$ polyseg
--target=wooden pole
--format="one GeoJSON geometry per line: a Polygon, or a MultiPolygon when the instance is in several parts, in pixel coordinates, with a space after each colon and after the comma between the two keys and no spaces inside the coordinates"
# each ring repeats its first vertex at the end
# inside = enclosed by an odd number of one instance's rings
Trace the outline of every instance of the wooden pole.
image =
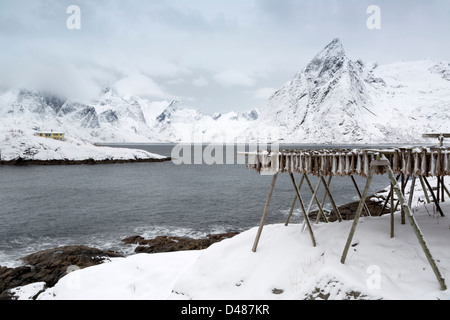
{"type": "MultiPolygon", "coordinates": [[[[327,193],[325,191],[322,201],[321,206],[323,207],[325,203],[327,197],[327,193]]],[[[331,174],[330,174],[329,178],[327,182],[327,186],[329,189],[331,182],[331,181],[333,177],[331,174]]]]}
{"type": "Polygon", "coordinates": [[[294,189],[297,195],[304,218],[304,220],[308,228],[311,239],[314,247],[316,247],[316,242],[312,228],[310,224],[308,216],[307,217],[306,212],[304,207],[302,198],[295,182],[295,179],[292,173],[289,173],[294,189]]]}
{"type": "MultiPolygon", "coordinates": [[[[380,217],[383,213],[386,207],[388,202],[390,202],[392,194],[393,193],[389,192],[383,205],[381,210],[380,211],[379,215],[380,217]]],[[[393,209],[393,205],[391,205],[392,207],[393,209]]]]}
{"type": "MultiPolygon", "coordinates": [[[[285,223],[285,226],[289,226],[288,225],[293,214],[294,209],[298,198],[297,199],[297,195],[295,195],[295,196],[292,203],[287,219],[285,223]]],[[[298,189],[301,190],[302,185],[304,181],[304,177],[303,175],[299,184],[298,189]]]]}
{"type": "MultiPolygon", "coordinates": [[[[379,216],[381,216],[385,209],[387,205],[387,204],[391,198],[391,196],[393,197],[393,193],[390,192],[386,198],[384,205],[383,205],[381,210],[379,214],[379,216]]],[[[398,181],[400,176],[399,174],[396,179],[396,181],[398,181]]],[[[394,208],[393,203],[392,201],[391,204],[391,208],[394,208]]],[[[393,202],[393,198],[392,199],[393,202]]]]}
{"type": "Polygon", "coordinates": [[[316,196],[320,186],[320,179],[319,179],[315,188],[313,191],[313,195],[311,199],[308,207],[306,211],[306,216],[309,216],[310,211],[312,207],[315,198],[317,201],[317,197],[316,196]]]}
{"type": "Polygon", "coordinates": [[[259,241],[264,225],[268,210],[273,191],[277,180],[278,174],[277,172],[273,177],[273,178],[271,186],[266,202],[263,214],[260,223],[256,238],[253,247],[252,252],[256,252],[259,241]]]}
{"type": "Polygon", "coordinates": [[[394,218],[394,197],[393,192],[394,186],[391,182],[390,196],[391,198],[390,203],[390,218],[391,230],[390,234],[391,238],[394,238],[395,219],[394,218]]]}
{"type": "MultiPolygon", "coordinates": [[[[402,174],[402,181],[401,190],[403,195],[405,192],[406,185],[409,179],[409,175],[408,175],[406,180],[405,181],[404,174],[402,174]]],[[[406,224],[405,218],[405,214],[403,210],[401,210],[401,223],[402,225],[406,224]]],[[[398,200],[398,203],[400,203],[400,200],[398,200]]]]}
{"type": "MultiPolygon", "coordinates": [[[[321,204],[322,210],[323,210],[327,196],[327,194],[325,191],[324,194],[321,204]]],[[[329,178],[327,182],[327,186],[329,189],[331,182],[333,176],[330,174],[329,178]]],[[[317,216],[315,223],[319,223],[320,218],[321,217],[317,216]]],[[[324,213],[325,215],[325,210],[324,213]]]]}
{"type": "MultiPolygon", "coordinates": [[[[410,223],[427,258],[427,259],[431,266],[440,285],[442,291],[447,289],[444,278],[442,276],[431,253],[419,228],[411,212],[410,207],[406,203],[405,199],[401,191],[397,185],[394,189],[400,201],[403,210],[406,214],[410,223]]],[[[394,174],[390,166],[386,166],[386,169],[391,183],[395,183],[394,174]]]]}
{"type": "MultiPolygon", "coordinates": [[[[401,211],[401,214],[402,224],[403,224],[407,223],[405,221],[405,217],[403,211],[401,211]]],[[[397,199],[397,201],[395,205],[395,210],[393,211],[397,211],[397,209],[400,203],[399,199],[397,199]]],[[[403,181],[402,184],[402,188],[401,186],[402,193],[404,193],[406,185],[403,181]]],[[[406,181],[406,184],[409,180],[409,175],[406,181]]],[[[401,208],[399,209],[401,210],[401,208]]]]}
{"type": "MultiPolygon", "coordinates": [[[[328,219],[326,217],[324,213],[321,205],[318,199],[317,198],[317,192],[314,192],[314,189],[313,189],[310,181],[305,172],[303,175],[311,191],[314,195],[312,199],[314,199],[315,200],[319,210],[320,215],[321,215],[326,223],[328,223],[328,219]]],[[[320,178],[318,184],[320,187],[320,178]]]]}
{"type": "Polygon", "coordinates": [[[450,197],[450,193],[446,186],[445,185],[444,183],[443,187],[448,196],[450,197]]]}
{"type": "MultiPolygon", "coordinates": [[[[350,175],[352,181],[359,197],[359,199],[361,199],[361,195],[362,196],[355,179],[353,175],[350,175]]],[[[364,203],[364,209],[366,212],[368,216],[372,216],[371,215],[368,207],[365,201],[364,203]]]]}
{"type": "Polygon", "coordinates": [[[339,222],[343,221],[340,213],[338,209],[331,193],[325,180],[323,176],[320,177],[320,178],[325,188],[326,193],[327,193],[333,208],[336,213],[339,222]]]}
{"type": "Polygon", "coordinates": [[[413,178],[411,184],[409,198],[408,203],[408,205],[411,209],[412,205],[413,197],[415,185],[416,180],[416,176],[413,176],[413,178]]]}
{"type": "Polygon", "coordinates": [[[443,211],[442,211],[434,193],[431,186],[426,178],[427,177],[423,177],[424,181],[427,186],[434,201],[434,203],[438,211],[443,218],[444,216],[443,211]]]}
{"type": "Polygon", "coordinates": [[[423,191],[424,194],[427,202],[428,204],[431,203],[428,193],[426,189],[425,183],[424,183],[422,175],[419,175],[419,180],[421,184],[423,191]]]}
{"type": "MultiPolygon", "coordinates": [[[[330,187],[333,176],[330,173],[330,175],[327,182],[327,186],[330,187]]],[[[327,197],[327,193],[324,193],[324,196],[322,200],[322,206],[323,206],[325,202],[327,197]]]]}
{"type": "Polygon", "coordinates": [[[437,180],[437,184],[436,197],[438,204],[440,201],[440,188],[441,190],[440,185],[441,184],[440,181],[441,181],[440,176],[437,176],[436,178],[437,180]]]}
{"type": "Polygon", "coordinates": [[[362,195],[357,211],[354,218],[353,224],[348,237],[341,259],[341,263],[344,264],[355,232],[358,223],[363,207],[363,205],[368,195],[368,193],[370,186],[375,170],[376,166],[371,166],[370,169],[365,188],[362,195]]]}

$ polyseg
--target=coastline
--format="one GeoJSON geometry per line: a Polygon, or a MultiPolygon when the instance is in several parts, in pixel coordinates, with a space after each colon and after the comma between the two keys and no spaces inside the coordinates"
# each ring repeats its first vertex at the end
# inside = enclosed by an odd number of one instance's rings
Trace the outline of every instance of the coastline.
{"type": "Polygon", "coordinates": [[[0,165],[13,166],[38,165],[69,165],[92,164],[130,163],[145,162],[162,162],[172,160],[169,157],[139,149],[124,148],[101,146],[97,146],[85,140],[74,137],[67,137],[64,141],[48,138],[36,136],[33,131],[28,131],[16,130],[4,128],[0,132],[0,165]]]}
{"type": "MultiPolygon", "coordinates": [[[[107,262],[112,258],[126,258],[120,253],[112,250],[102,249],[80,245],[70,245],[39,251],[19,258],[24,264],[14,268],[5,267],[0,265],[0,300],[17,300],[12,289],[35,283],[43,284],[43,289],[54,287],[59,280],[72,271],[86,268],[107,262]]],[[[233,237],[240,232],[226,232],[228,233],[210,234],[203,238],[195,239],[191,238],[177,237],[159,236],[152,239],[146,239],[138,235],[132,236],[120,240],[125,245],[133,246],[136,245],[133,255],[143,253],[149,254],[199,250],[204,250],[213,244],[233,237]]],[[[35,294],[34,300],[42,292],[40,291],[35,294]]]]}
{"type": "MultiPolygon", "coordinates": [[[[68,267],[73,267],[81,269],[109,261],[119,253],[108,250],[74,245],[40,251],[21,258],[24,264],[15,268],[0,267],[0,299],[11,300],[19,299],[14,294],[16,288],[32,284],[41,289],[34,291],[33,297],[27,299],[37,299],[40,293],[47,289],[53,288],[59,280],[66,276],[68,272],[68,267]],[[51,257],[49,259],[25,260],[29,257],[51,257]],[[41,276],[50,277],[50,281],[45,281],[41,276]],[[8,282],[8,288],[5,287],[8,282]]],[[[164,252],[174,252],[200,250],[208,248],[212,244],[223,240],[231,236],[212,235],[199,239],[195,239],[179,237],[160,236],[150,239],[146,239],[138,235],[120,240],[135,251],[129,256],[139,256],[139,254],[148,254],[164,252]]],[[[390,210],[386,208],[381,212],[384,203],[389,192],[387,188],[367,197],[366,203],[373,217],[386,215],[380,221],[387,221],[390,210]]],[[[354,201],[338,207],[343,220],[353,220],[354,214],[360,201],[354,201]]],[[[309,216],[311,220],[315,220],[318,211],[312,211],[309,216]]],[[[359,251],[360,242],[356,241],[352,250],[359,251]]],[[[346,224],[330,223],[338,229],[342,228],[346,224]]],[[[429,218],[429,212],[423,211],[422,216],[429,218]]],[[[318,229],[328,228],[324,223],[318,226],[318,229]]],[[[328,218],[334,218],[335,213],[327,213],[328,218]]],[[[421,197],[420,193],[416,192],[415,197],[421,197]]],[[[415,186],[418,192],[421,186],[415,186]]],[[[248,234],[248,230],[239,233],[248,234]]],[[[444,222],[444,229],[449,231],[444,222]]],[[[407,233],[411,230],[407,228],[400,229],[406,229],[407,233]]],[[[417,243],[415,237],[413,243],[417,243]]],[[[329,219],[331,223],[334,219],[329,219]]]]}
{"type": "MultiPolygon", "coordinates": [[[[94,248],[81,245],[61,247],[39,251],[20,258],[24,263],[22,266],[11,268],[4,267],[0,265],[0,284],[3,283],[3,287],[0,285],[0,300],[16,300],[15,296],[11,293],[11,289],[34,283],[45,283],[44,287],[47,288],[53,287],[59,280],[67,274],[67,267],[72,266],[82,269],[102,263],[116,257],[125,257],[117,252],[105,249],[94,248]]],[[[124,245],[136,246],[132,255],[142,253],[151,254],[155,253],[187,251],[192,250],[203,250],[215,243],[227,239],[232,238],[240,232],[226,232],[228,233],[210,234],[203,238],[198,239],[183,237],[174,237],[161,235],[151,239],[146,239],[139,235],[132,236],[121,240],[124,245]]],[[[344,220],[352,220],[357,207],[360,202],[357,201],[338,206],[344,220]]],[[[371,209],[376,208],[381,208],[380,199],[374,194],[365,201],[371,209]]],[[[315,219],[318,211],[314,211],[310,213],[310,219],[315,219]]],[[[330,213],[330,217],[334,217],[334,213],[330,213]]],[[[330,218],[330,222],[335,220],[330,218]]],[[[385,210],[383,214],[388,213],[385,210]]]]}
{"type": "Polygon", "coordinates": [[[57,159],[49,160],[43,160],[25,159],[20,157],[14,160],[4,161],[0,161],[0,166],[25,166],[40,165],[44,166],[55,165],[59,166],[62,165],[90,165],[113,164],[136,163],[159,163],[173,160],[169,157],[163,158],[150,158],[128,159],[110,159],[98,160],[91,158],[83,160],[70,160],[66,159],[56,160],[57,159]]]}

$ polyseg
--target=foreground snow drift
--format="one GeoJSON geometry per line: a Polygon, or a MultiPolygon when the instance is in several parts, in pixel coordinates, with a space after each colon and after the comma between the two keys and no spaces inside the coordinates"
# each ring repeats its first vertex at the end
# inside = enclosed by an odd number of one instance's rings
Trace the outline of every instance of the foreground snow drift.
{"type": "MultiPolygon", "coordinates": [[[[320,299],[450,299],[450,291],[442,291],[409,224],[400,225],[400,215],[396,215],[395,238],[389,238],[390,216],[361,218],[345,266],[339,262],[352,221],[314,225],[318,247],[313,248],[308,232],[301,232],[301,225],[269,225],[265,227],[256,254],[251,251],[257,229],[255,228],[234,237],[213,245],[206,250],[157,254],[141,254],[115,259],[108,263],[73,272],[61,279],[56,286],[39,295],[38,299],[179,299],[210,300],[307,299],[311,298],[320,299]]],[[[433,204],[420,206],[415,212],[415,217],[448,285],[450,270],[450,251],[447,247],[450,242],[450,220],[433,213],[433,204]]],[[[27,288],[18,288],[17,293],[23,292],[22,297],[27,298],[27,288]]],[[[444,212],[450,212],[450,202],[442,205],[444,212]]]]}

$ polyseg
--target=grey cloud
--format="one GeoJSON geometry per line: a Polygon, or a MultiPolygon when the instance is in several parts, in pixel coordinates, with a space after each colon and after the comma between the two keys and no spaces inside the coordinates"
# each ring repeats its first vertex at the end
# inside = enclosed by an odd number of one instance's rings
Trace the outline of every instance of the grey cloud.
{"type": "Polygon", "coordinates": [[[438,59],[449,60],[450,47],[446,30],[450,30],[450,2],[441,0],[419,1],[413,0],[375,1],[382,9],[382,31],[371,31],[366,28],[366,8],[375,2],[371,0],[243,0],[153,0],[149,1],[135,0],[124,1],[116,0],[39,0],[0,0],[0,41],[2,45],[0,52],[0,88],[25,85],[53,75],[53,87],[60,86],[62,91],[93,92],[104,85],[111,85],[133,74],[141,73],[162,87],[168,95],[189,97],[206,111],[227,111],[236,107],[249,108],[262,101],[251,98],[255,95],[249,92],[250,84],[253,93],[262,88],[278,88],[287,81],[333,38],[340,37],[350,57],[387,63],[402,59],[421,59],[429,56],[438,59]],[[81,30],[71,31],[66,28],[66,7],[75,3],[81,7],[81,30]],[[196,86],[201,76],[209,81],[209,86],[196,86]]]}

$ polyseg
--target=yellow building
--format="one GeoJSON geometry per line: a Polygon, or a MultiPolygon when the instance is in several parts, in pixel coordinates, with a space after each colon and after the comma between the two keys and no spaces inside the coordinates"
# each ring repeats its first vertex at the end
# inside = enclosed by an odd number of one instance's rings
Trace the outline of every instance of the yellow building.
{"type": "Polygon", "coordinates": [[[51,138],[57,140],[64,140],[64,133],[59,132],[55,132],[51,131],[52,132],[40,132],[39,131],[38,136],[42,137],[51,138]]]}

